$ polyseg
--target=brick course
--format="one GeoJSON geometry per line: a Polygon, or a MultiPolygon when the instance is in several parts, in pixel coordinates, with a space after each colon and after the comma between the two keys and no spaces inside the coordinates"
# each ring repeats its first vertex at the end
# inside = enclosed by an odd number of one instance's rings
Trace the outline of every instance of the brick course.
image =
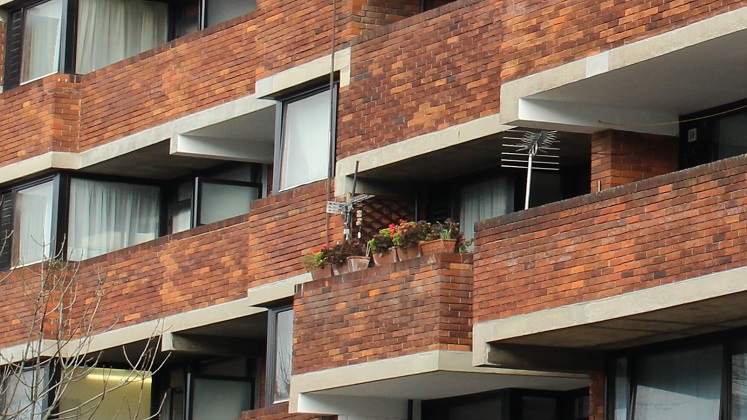
{"type": "Polygon", "coordinates": [[[455,350],[470,351],[472,343],[471,301],[472,291],[472,260],[469,254],[438,254],[306,283],[294,302],[294,374],[298,374],[434,350],[455,350]]]}
{"type": "Polygon", "coordinates": [[[747,205],[747,156],[741,156],[645,180],[608,190],[484,221],[477,224],[475,261],[475,292],[474,305],[475,323],[621,294],[747,265],[747,215],[744,211],[747,205]]]}

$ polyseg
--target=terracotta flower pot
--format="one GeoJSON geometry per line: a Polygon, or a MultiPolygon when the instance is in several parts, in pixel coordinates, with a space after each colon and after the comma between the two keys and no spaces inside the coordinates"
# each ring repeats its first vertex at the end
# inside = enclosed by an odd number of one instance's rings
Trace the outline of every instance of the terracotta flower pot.
{"type": "Polygon", "coordinates": [[[332,270],[334,275],[339,275],[346,274],[350,271],[347,263],[343,264],[337,265],[332,265],[332,270]]]}
{"type": "Polygon", "coordinates": [[[332,276],[333,275],[332,266],[326,264],[320,267],[315,267],[310,270],[311,275],[314,280],[316,280],[332,276]]]}
{"type": "Polygon", "coordinates": [[[372,253],[373,261],[376,266],[380,266],[385,265],[392,264],[398,261],[397,256],[396,250],[392,249],[384,253],[378,252],[372,253]]]}
{"type": "Polygon", "coordinates": [[[419,258],[422,254],[419,246],[415,246],[411,247],[405,248],[396,247],[397,257],[399,261],[402,261],[410,259],[419,258]]]}
{"type": "Polygon", "coordinates": [[[456,239],[435,239],[437,240],[426,241],[420,242],[420,246],[421,250],[424,255],[436,254],[445,253],[454,253],[456,248],[456,239]]]}
{"type": "Polygon", "coordinates": [[[351,256],[347,258],[347,267],[349,272],[353,272],[363,270],[367,268],[370,264],[370,258],[363,256],[351,256]]]}

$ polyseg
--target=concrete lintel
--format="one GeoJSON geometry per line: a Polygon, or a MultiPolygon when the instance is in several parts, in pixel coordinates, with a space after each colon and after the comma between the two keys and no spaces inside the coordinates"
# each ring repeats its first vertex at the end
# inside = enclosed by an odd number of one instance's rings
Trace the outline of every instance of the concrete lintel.
{"type": "Polygon", "coordinates": [[[247,292],[247,302],[249,306],[260,307],[285,299],[291,298],[295,295],[296,286],[313,280],[309,272],[303,274],[248,289],[247,292]]]}
{"type": "Polygon", "coordinates": [[[579,349],[563,349],[535,346],[504,344],[492,344],[488,352],[487,362],[492,366],[503,368],[508,368],[528,370],[548,370],[562,372],[592,372],[602,370],[604,367],[602,352],[579,349]]]}
{"type": "Polygon", "coordinates": [[[473,364],[477,366],[490,365],[489,359],[492,343],[519,337],[576,327],[647,313],[747,291],[747,266],[707,275],[610,297],[494,320],[477,323],[473,328],[473,364]]]}
{"type": "MultiPolygon", "coordinates": [[[[324,76],[330,74],[332,54],[330,54],[292,68],[261,79],[257,80],[255,84],[255,92],[258,97],[270,96],[278,92],[283,91],[324,76]]],[[[341,88],[350,85],[351,49],[347,48],[334,53],[334,70],[340,72],[339,82],[341,88]]]]}
{"type": "Polygon", "coordinates": [[[495,114],[434,132],[418,136],[389,145],[357,154],[338,160],[336,164],[335,189],[335,195],[339,197],[343,196],[352,188],[352,180],[348,178],[355,173],[356,160],[359,162],[359,173],[372,169],[399,162],[430,152],[457,145],[512,129],[514,127],[500,124],[500,115],[495,114]]]}

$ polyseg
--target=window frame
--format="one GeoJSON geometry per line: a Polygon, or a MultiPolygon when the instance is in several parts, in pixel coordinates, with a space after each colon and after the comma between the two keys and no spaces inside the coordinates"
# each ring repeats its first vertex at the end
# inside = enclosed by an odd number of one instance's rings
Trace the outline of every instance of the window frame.
{"type": "MultiPolygon", "coordinates": [[[[278,322],[277,319],[279,314],[290,311],[293,316],[292,329],[295,322],[295,316],[292,303],[270,308],[268,308],[268,318],[267,341],[265,383],[265,405],[268,406],[279,404],[288,401],[288,399],[276,399],[275,390],[275,377],[277,366],[277,359],[276,355],[277,351],[278,322]]],[[[291,362],[293,352],[291,339],[291,362]]],[[[292,363],[291,365],[291,378],[292,376],[292,363]]]]}
{"type": "Polygon", "coordinates": [[[720,419],[730,419],[731,415],[733,399],[732,390],[732,379],[733,371],[732,357],[739,354],[747,354],[747,339],[745,335],[747,328],[738,328],[694,337],[653,344],[635,348],[611,352],[607,356],[607,365],[605,371],[606,384],[605,413],[605,420],[615,420],[616,392],[616,369],[618,360],[627,359],[626,375],[628,399],[626,420],[634,419],[634,413],[636,393],[635,388],[638,383],[637,372],[641,359],[653,355],[659,355],[674,352],[691,350],[716,345],[720,345],[722,349],[722,382],[720,390],[720,419]]]}
{"type": "Polygon", "coordinates": [[[333,177],[336,158],[337,141],[336,140],[339,105],[339,83],[336,79],[333,83],[322,84],[314,82],[301,86],[296,90],[289,93],[281,94],[276,97],[275,142],[272,189],[277,192],[287,191],[305,185],[333,177]],[[330,137],[328,141],[328,158],[326,174],[326,178],[308,180],[298,185],[286,186],[281,186],[281,176],[283,168],[283,155],[287,142],[285,136],[285,128],[287,105],[308,98],[326,91],[330,91],[331,87],[331,97],[330,104],[334,104],[329,120],[324,124],[329,124],[330,137]]]}

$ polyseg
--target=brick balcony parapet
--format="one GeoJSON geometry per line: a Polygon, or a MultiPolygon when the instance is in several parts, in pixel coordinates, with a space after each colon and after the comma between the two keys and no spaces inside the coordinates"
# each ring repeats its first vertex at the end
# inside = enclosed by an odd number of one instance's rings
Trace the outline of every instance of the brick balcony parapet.
{"type": "Polygon", "coordinates": [[[434,350],[471,350],[472,340],[472,256],[468,254],[437,254],[306,283],[296,296],[294,303],[295,318],[294,335],[294,374],[297,374],[434,350]]]}
{"type": "Polygon", "coordinates": [[[475,292],[474,305],[475,323],[621,294],[747,265],[747,156],[740,156],[579,197],[476,223],[475,292]]]}
{"type": "MultiPolygon", "coordinates": [[[[78,304],[75,311],[85,309],[85,302],[91,302],[100,281],[105,295],[95,321],[102,328],[113,326],[119,328],[246,297],[247,289],[302,274],[304,270],[300,261],[303,254],[325,242],[325,182],[318,182],[254,202],[249,214],[192,229],[82,261],[75,276],[78,304]]],[[[13,270],[7,279],[0,280],[0,295],[12,300],[13,310],[0,312],[0,347],[6,347],[24,341],[28,331],[20,320],[30,308],[23,296],[38,269],[38,264],[13,270]]]]}

